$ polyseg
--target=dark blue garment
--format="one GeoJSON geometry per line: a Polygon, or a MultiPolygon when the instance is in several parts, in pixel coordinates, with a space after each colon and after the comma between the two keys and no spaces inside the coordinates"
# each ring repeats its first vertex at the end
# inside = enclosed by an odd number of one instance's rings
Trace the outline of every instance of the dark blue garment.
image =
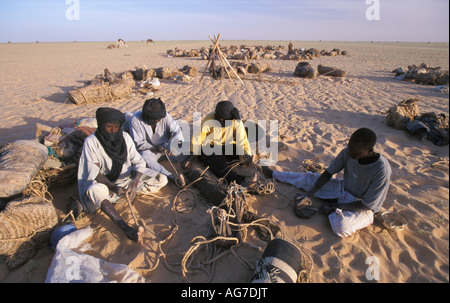
{"type": "Polygon", "coordinates": [[[449,144],[449,131],[448,127],[443,129],[438,116],[434,115],[432,116],[428,115],[419,117],[407,123],[406,128],[412,135],[418,136],[421,140],[425,137],[431,141],[434,145],[441,146],[449,144]]]}
{"type": "Polygon", "coordinates": [[[410,134],[419,136],[420,140],[421,139],[430,131],[430,128],[424,123],[418,120],[413,120],[407,123],[406,128],[409,132],[410,134]]]}

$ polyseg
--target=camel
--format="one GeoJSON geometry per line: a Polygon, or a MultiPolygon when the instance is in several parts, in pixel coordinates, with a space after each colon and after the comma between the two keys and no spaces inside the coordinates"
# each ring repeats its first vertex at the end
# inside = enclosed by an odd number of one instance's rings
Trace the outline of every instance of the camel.
{"type": "Polygon", "coordinates": [[[117,46],[115,44],[111,44],[107,46],[107,49],[115,49],[117,46]]]}
{"type": "Polygon", "coordinates": [[[147,39],[147,44],[154,44],[155,42],[151,39],[147,39]]]}
{"type": "Polygon", "coordinates": [[[123,39],[118,39],[117,42],[117,48],[126,47],[128,47],[126,43],[125,43],[123,39]]]}

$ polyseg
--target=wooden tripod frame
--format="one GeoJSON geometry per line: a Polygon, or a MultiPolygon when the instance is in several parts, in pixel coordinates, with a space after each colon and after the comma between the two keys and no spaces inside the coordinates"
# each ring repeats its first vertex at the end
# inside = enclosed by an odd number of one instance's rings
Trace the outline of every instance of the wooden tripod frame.
{"type": "Polygon", "coordinates": [[[201,78],[200,83],[201,84],[203,80],[204,76],[209,65],[214,63],[215,59],[215,55],[217,54],[217,55],[221,61],[228,76],[235,89],[237,90],[237,88],[233,81],[233,80],[228,70],[227,66],[228,66],[235,76],[239,79],[243,86],[245,84],[236,72],[220,49],[219,45],[220,33],[219,33],[216,38],[216,35],[214,35],[214,39],[210,36],[209,35],[210,40],[214,43],[214,45],[209,57],[208,61],[201,78]]]}

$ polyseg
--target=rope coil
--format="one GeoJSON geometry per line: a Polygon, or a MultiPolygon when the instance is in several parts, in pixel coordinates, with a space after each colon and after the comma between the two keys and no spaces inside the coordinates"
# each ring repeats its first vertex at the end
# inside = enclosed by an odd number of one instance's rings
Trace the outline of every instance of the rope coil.
{"type": "MultiPolygon", "coordinates": [[[[155,270],[158,266],[162,257],[166,268],[171,271],[182,275],[186,281],[190,282],[189,275],[201,272],[205,272],[208,276],[208,283],[213,280],[215,269],[215,262],[230,252],[237,261],[249,270],[255,271],[256,267],[251,265],[235,250],[245,245],[262,252],[262,248],[246,242],[247,234],[247,228],[252,227],[259,228],[267,231],[269,240],[273,240],[275,236],[270,227],[275,226],[281,231],[277,224],[266,218],[259,218],[247,223],[243,222],[244,216],[248,211],[248,199],[249,194],[246,188],[233,181],[227,188],[227,195],[219,205],[208,208],[205,212],[209,215],[210,225],[210,234],[206,237],[202,235],[195,236],[190,242],[189,248],[184,251],[175,251],[182,257],[180,262],[175,262],[169,259],[165,250],[168,243],[179,230],[179,214],[185,215],[190,213],[196,208],[200,214],[199,203],[196,193],[187,188],[202,179],[207,167],[198,178],[179,191],[172,202],[171,209],[174,216],[173,227],[169,235],[163,240],[158,242],[158,253],[155,265],[147,267],[136,267],[129,265],[132,269],[148,272],[155,270]],[[182,206],[181,193],[189,192],[195,198],[195,203],[188,206],[182,206]],[[269,228],[264,222],[272,224],[269,228]]],[[[270,179],[265,182],[259,182],[256,191],[261,194],[269,194],[275,192],[275,180],[270,179]]],[[[222,178],[217,182],[223,186],[226,179],[222,178]]],[[[130,204],[129,204],[135,223],[137,221],[130,204]]],[[[302,271],[302,280],[304,280],[305,271],[302,271]]],[[[234,168],[236,163],[229,168],[234,168]]]]}

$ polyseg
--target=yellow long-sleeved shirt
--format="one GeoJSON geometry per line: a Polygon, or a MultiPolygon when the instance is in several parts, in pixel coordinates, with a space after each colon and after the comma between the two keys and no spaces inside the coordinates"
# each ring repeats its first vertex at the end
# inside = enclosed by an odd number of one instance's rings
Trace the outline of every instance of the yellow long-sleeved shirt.
{"type": "Polygon", "coordinates": [[[191,150],[194,155],[200,155],[202,147],[204,154],[206,150],[221,150],[224,145],[226,154],[228,145],[230,149],[236,143],[237,155],[252,155],[252,153],[245,128],[241,120],[232,120],[232,123],[222,127],[218,121],[214,119],[215,112],[210,112],[203,120],[201,124],[201,130],[200,134],[194,132],[191,144],[191,150]],[[233,130],[235,130],[235,136],[233,136],[233,130]],[[210,146],[214,146],[216,148],[211,148],[210,146]]]}

